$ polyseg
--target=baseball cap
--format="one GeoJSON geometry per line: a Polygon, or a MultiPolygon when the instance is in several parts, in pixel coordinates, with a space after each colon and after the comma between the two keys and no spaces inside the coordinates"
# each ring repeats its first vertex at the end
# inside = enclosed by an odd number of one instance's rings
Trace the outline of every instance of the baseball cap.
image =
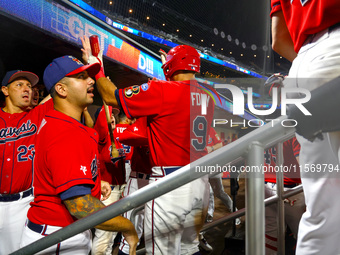
{"type": "Polygon", "coordinates": [[[50,91],[52,87],[64,77],[74,75],[86,70],[91,77],[95,76],[99,72],[101,67],[99,63],[95,63],[90,65],[85,65],[75,57],[67,55],[55,59],[46,67],[44,73],[43,78],[46,89],[50,91]]]}
{"type": "Polygon", "coordinates": [[[114,115],[118,115],[120,113],[120,109],[116,108],[112,108],[112,112],[114,115]]]}
{"type": "Polygon", "coordinates": [[[34,86],[38,83],[39,79],[39,77],[35,74],[31,72],[19,70],[11,70],[13,71],[8,71],[5,75],[2,81],[2,86],[6,86],[16,79],[20,77],[23,77],[29,80],[32,86],[34,86]]]}

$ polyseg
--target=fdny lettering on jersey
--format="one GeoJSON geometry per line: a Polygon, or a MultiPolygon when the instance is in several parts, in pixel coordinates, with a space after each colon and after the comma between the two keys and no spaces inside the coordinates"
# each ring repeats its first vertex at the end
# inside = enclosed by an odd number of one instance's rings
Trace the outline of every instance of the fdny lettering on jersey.
{"type": "Polygon", "coordinates": [[[203,97],[202,94],[206,95],[205,93],[191,92],[191,105],[194,106],[201,106],[202,104],[202,99],[205,98],[206,98],[206,105],[210,104],[209,103],[210,97],[211,96],[203,97]]]}
{"type": "Polygon", "coordinates": [[[0,144],[2,144],[9,141],[15,141],[23,137],[25,137],[30,136],[35,134],[37,130],[37,126],[36,125],[31,123],[31,120],[28,120],[28,121],[24,123],[18,128],[14,127],[2,128],[0,131],[0,144]]]}

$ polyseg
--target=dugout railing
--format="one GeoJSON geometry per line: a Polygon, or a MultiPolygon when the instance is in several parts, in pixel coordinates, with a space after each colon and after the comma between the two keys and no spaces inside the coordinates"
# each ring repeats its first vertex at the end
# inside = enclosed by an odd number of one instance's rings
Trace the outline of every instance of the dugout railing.
{"type": "MultiPolygon", "coordinates": [[[[13,255],[24,254],[34,254],[49,247],[112,218],[118,216],[166,193],[209,173],[196,170],[205,167],[217,165],[223,166],[238,158],[246,158],[248,166],[257,166],[260,170],[264,161],[264,149],[293,137],[295,131],[295,127],[285,127],[281,124],[288,118],[283,116],[276,121],[265,125],[251,132],[230,144],[219,149],[199,159],[154,183],[148,185],[130,195],[99,211],[89,216],[79,220],[70,225],[59,230],[54,233],[35,242],[12,253],[13,255]]],[[[265,234],[264,230],[265,224],[265,216],[264,211],[265,207],[264,196],[264,175],[262,170],[257,171],[250,171],[246,173],[246,204],[245,208],[246,222],[246,254],[263,255],[265,252],[265,234]]],[[[284,240],[283,203],[283,176],[279,173],[277,182],[278,198],[279,233],[278,240],[284,240]]],[[[241,216],[243,211],[241,210],[229,216],[235,218],[241,216]]],[[[278,149],[280,155],[278,165],[282,160],[282,142],[278,149]]],[[[281,246],[285,246],[281,244],[279,247],[279,254],[283,254],[281,246]]]]}
{"type": "MultiPolygon", "coordinates": [[[[237,211],[213,221],[213,222],[205,224],[201,230],[201,233],[203,233],[228,222],[240,217],[244,216],[246,212],[245,207],[237,211]]],[[[277,194],[264,200],[265,206],[268,206],[279,202],[280,204],[282,199],[283,200],[303,192],[302,185],[299,185],[287,191],[282,193],[282,197],[281,200],[278,194],[277,194]]],[[[284,240],[285,233],[284,212],[284,208],[283,211],[280,207],[280,213],[278,214],[279,220],[277,221],[278,225],[278,231],[282,237],[278,240],[277,244],[278,250],[277,248],[278,254],[285,254],[285,238],[284,240]]],[[[137,213],[144,209],[144,206],[139,206],[133,210],[130,217],[132,222],[134,222],[137,213]]],[[[138,250],[137,251],[137,255],[145,254],[146,250],[143,248],[138,250]]],[[[280,175],[283,173],[279,173],[276,175],[280,175]]]]}

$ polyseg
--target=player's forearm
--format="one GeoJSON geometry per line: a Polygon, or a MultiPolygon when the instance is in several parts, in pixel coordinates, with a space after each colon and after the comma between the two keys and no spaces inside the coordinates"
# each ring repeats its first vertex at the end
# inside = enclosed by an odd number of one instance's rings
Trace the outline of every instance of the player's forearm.
{"type": "MultiPolygon", "coordinates": [[[[84,218],[85,217],[105,207],[105,205],[98,199],[89,194],[88,195],[80,196],[71,198],[63,201],[71,215],[78,219],[84,218]]],[[[96,228],[109,231],[134,233],[132,232],[135,231],[133,224],[127,219],[118,215],[117,217],[111,219],[107,221],[96,226],[96,228]]]]}
{"type": "Polygon", "coordinates": [[[290,61],[292,62],[295,58],[297,54],[294,49],[294,45],[289,32],[286,24],[284,18],[282,11],[273,14],[272,19],[272,46],[273,50],[290,61]]]}
{"type": "Polygon", "coordinates": [[[96,84],[97,84],[97,88],[102,98],[106,104],[117,108],[119,106],[115,97],[115,92],[117,88],[110,80],[105,77],[100,77],[102,78],[97,79],[96,84]]]}
{"type": "Polygon", "coordinates": [[[93,128],[94,126],[94,122],[90,114],[87,109],[86,107],[83,112],[84,116],[85,124],[87,127],[93,128]]]}
{"type": "Polygon", "coordinates": [[[220,143],[218,143],[212,146],[214,149],[215,150],[216,150],[222,147],[223,146],[222,142],[220,143]]]}

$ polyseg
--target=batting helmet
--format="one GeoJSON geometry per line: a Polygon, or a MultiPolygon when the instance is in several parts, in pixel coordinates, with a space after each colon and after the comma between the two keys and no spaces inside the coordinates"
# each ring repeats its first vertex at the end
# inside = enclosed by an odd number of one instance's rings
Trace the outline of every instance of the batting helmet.
{"type": "Polygon", "coordinates": [[[166,61],[162,66],[163,71],[165,76],[167,80],[174,74],[174,72],[181,70],[186,70],[196,72],[200,72],[200,56],[196,49],[190,46],[186,45],[180,45],[171,49],[167,54],[166,61]]]}

